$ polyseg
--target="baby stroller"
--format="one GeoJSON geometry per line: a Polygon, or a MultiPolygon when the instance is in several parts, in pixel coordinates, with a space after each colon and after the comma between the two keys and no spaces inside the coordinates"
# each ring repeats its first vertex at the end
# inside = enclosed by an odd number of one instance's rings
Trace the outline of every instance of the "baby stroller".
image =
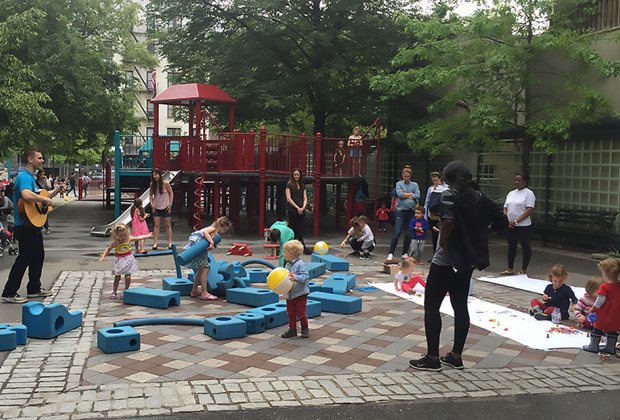
{"type": "Polygon", "coordinates": [[[18,249],[15,245],[12,231],[8,229],[5,229],[4,225],[0,221],[0,257],[2,257],[8,248],[9,255],[18,255],[18,249]]]}

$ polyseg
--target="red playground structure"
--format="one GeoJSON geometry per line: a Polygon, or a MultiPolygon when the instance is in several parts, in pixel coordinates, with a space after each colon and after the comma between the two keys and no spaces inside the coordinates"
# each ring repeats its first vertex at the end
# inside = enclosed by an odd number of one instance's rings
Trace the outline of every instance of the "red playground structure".
{"type": "MultiPolygon", "coordinates": [[[[220,88],[212,85],[193,83],[171,86],[152,99],[154,127],[152,157],[152,166],[164,170],[181,171],[193,188],[192,193],[187,195],[187,205],[190,210],[191,224],[197,227],[202,223],[202,215],[209,212],[215,217],[226,214],[237,227],[240,222],[240,211],[245,204],[248,229],[262,236],[265,225],[265,215],[268,208],[276,211],[280,220],[284,216],[283,201],[283,188],[293,169],[298,168],[303,172],[305,181],[313,187],[314,197],[309,200],[315,203],[313,218],[314,236],[319,235],[321,185],[331,185],[336,191],[336,203],[342,203],[342,184],[347,186],[346,221],[353,217],[354,197],[366,169],[366,160],[372,145],[375,154],[375,165],[378,165],[381,130],[381,122],[379,118],[370,126],[376,128],[375,139],[363,141],[359,173],[352,173],[349,156],[345,157],[345,163],[339,167],[334,160],[339,158],[336,152],[339,141],[344,141],[346,149],[347,139],[335,138],[323,138],[319,132],[314,136],[267,133],[263,127],[257,132],[235,132],[234,112],[236,101],[220,88]],[[187,108],[188,124],[187,136],[164,136],[159,134],[160,104],[187,108]],[[225,133],[217,123],[209,109],[211,105],[228,105],[228,129],[225,133]]],[[[341,217],[342,204],[335,206],[337,224],[341,217]]],[[[378,191],[374,192],[374,206],[376,212],[378,191]]]]}

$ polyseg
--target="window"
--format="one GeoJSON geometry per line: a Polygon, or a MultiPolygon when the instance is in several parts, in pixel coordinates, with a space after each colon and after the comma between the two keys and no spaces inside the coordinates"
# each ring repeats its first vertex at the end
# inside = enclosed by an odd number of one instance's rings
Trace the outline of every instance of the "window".
{"type": "Polygon", "coordinates": [[[177,114],[178,108],[177,106],[169,105],[167,107],[167,117],[170,118],[176,118],[177,114]]]}
{"type": "Polygon", "coordinates": [[[175,84],[178,84],[179,74],[179,73],[172,72],[168,72],[167,75],[167,87],[169,87],[175,84]]]}
{"type": "Polygon", "coordinates": [[[126,84],[130,85],[133,81],[133,70],[127,70],[126,73],[126,77],[125,75],[126,80],[126,84]]]}
{"type": "Polygon", "coordinates": [[[154,127],[147,127],[146,130],[146,134],[147,138],[146,141],[151,141],[154,133],[154,127]]]}
{"type": "Polygon", "coordinates": [[[167,128],[167,135],[170,136],[181,136],[181,128],[167,128]]]}
{"type": "Polygon", "coordinates": [[[151,119],[154,117],[154,106],[150,100],[147,100],[146,106],[147,116],[150,120],[151,119]]]}
{"type": "Polygon", "coordinates": [[[153,91],[152,76],[153,71],[147,71],[146,74],[146,78],[147,90],[148,92],[152,92],[153,91]]]}

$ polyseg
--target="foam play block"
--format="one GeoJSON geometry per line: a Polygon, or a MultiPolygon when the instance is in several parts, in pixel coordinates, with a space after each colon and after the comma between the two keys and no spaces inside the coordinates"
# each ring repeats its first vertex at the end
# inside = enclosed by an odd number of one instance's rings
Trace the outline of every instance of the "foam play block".
{"type": "Polygon", "coordinates": [[[175,291],[179,292],[180,296],[189,296],[193,287],[193,281],[191,281],[187,278],[168,277],[162,279],[162,290],[168,290],[175,291]]]}
{"type": "Polygon", "coordinates": [[[350,273],[336,273],[329,276],[323,283],[321,287],[321,291],[329,293],[333,293],[342,295],[346,295],[349,291],[355,287],[356,281],[355,275],[350,273]]]}
{"type": "MultiPolygon", "coordinates": [[[[321,315],[321,310],[322,306],[320,301],[308,299],[306,307],[306,314],[307,318],[311,318],[316,317],[321,315]]],[[[280,302],[274,305],[277,307],[286,309],[286,302],[280,302]]]]}
{"type": "Polygon", "coordinates": [[[82,325],[82,311],[69,311],[66,306],[59,304],[52,304],[46,305],[40,302],[29,302],[22,305],[22,322],[27,328],[27,336],[34,338],[50,339],[58,336],[66,332],[79,327],[82,325]]]}
{"type": "Polygon", "coordinates": [[[321,285],[315,282],[308,282],[309,287],[310,291],[310,292],[317,291],[321,291],[321,285]]]}
{"type": "Polygon", "coordinates": [[[309,277],[312,278],[318,277],[326,272],[326,264],[321,262],[311,262],[306,264],[309,273],[309,277]]]}
{"type": "Polygon", "coordinates": [[[246,268],[251,283],[266,283],[267,279],[268,272],[265,270],[261,268],[246,268]]]}
{"type": "Polygon", "coordinates": [[[311,257],[311,262],[321,262],[326,264],[326,268],[331,271],[349,271],[349,262],[342,258],[329,254],[321,255],[313,253],[311,257]]]}
{"type": "Polygon", "coordinates": [[[98,329],[97,336],[97,346],[105,353],[115,353],[131,351],[136,351],[140,349],[140,333],[131,326],[121,326],[123,327],[102,328],[98,329]]]}
{"type": "Polygon", "coordinates": [[[286,305],[282,306],[275,306],[278,304],[272,304],[256,308],[251,309],[246,312],[254,313],[258,313],[263,315],[265,319],[265,328],[269,329],[284,325],[288,323],[288,316],[286,310],[286,305]]]}
{"type": "Polygon", "coordinates": [[[245,312],[234,316],[243,320],[246,324],[246,334],[254,334],[261,333],[265,331],[265,317],[259,313],[255,313],[245,312]]]}
{"type": "Polygon", "coordinates": [[[166,249],[162,249],[164,250],[148,250],[146,254],[137,252],[133,254],[135,258],[149,257],[156,256],[171,255],[173,254],[172,250],[166,249]]]}
{"type": "Polygon", "coordinates": [[[178,291],[154,289],[142,287],[137,287],[125,290],[123,300],[125,304],[143,306],[155,308],[166,309],[172,306],[176,306],[180,305],[180,294],[178,291]]]}
{"type": "Polygon", "coordinates": [[[227,290],[226,299],[229,302],[248,306],[257,307],[268,305],[278,302],[279,298],[277,294],[270,290],[247,287],[248,288],[232,288],[227,290]]]}
{"type": "Polygon", "coordinates": [[[247,324],[243,319],[237,317],[221,316],[219,317],[205,318],[204,323],[204,333],[209,336],[217,340],[224,340],[236,338],[241,338],[246,336],[247,324]]]}
{"type": "MultiPolygon", "coordinates": [[[[196,244],[185,250],[177,256],[177,261],[182,265],[186,265],[197,257],[203,254],[207,251],[211,244],[206,239],[200,239],[196,244]]],[[[214,234],[212,238],[214,244],[216,245],[221,242],[221,236],[218,234],[214,234]]]]}
{"type": "Polygon", "coordinates": [[[349,296],[323,292],[313,292],[309,294],[309,299],[320,301],[322,305],[322,311],[343,314],[353,314],[361,311],[362,307],[362,299],[358,297],[349,296]]]}
{"type": "Polygon", "coordinates": [[[16,341],[17,345],[25,345],[27,342],[27,327],[22,324],[14,325],[12,326],[8,324],[0,324],[0,329],[7,329],[16,333],[16,341]]]}
{"type": "Polygon", "coordinates": [[[17,343],[16,332],[7,328],[0,328],[0,351],[10,351],[16,349],[17,343]]]}

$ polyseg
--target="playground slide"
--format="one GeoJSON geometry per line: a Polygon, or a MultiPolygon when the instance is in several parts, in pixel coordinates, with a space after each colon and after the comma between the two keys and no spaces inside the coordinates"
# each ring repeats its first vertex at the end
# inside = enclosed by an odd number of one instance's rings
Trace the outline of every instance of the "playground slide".
{"type": "MultiPolygon", "coordinates": [[[[111,235],[111,230],[113,226],[119,223],[129,224],[132,218],[131,211],[131,206],[129,206],[117,219],[110,223],[105,225],[96,226],[92,228],[90,232],[91,236],[106,237],[111,235]]],[[[176,178],[182,171],[167,171],[163,173],[163,180],[170,182],[176,178]]],[[[149,204],[150,200],[149,193],[149,189],[146,189],[139,198],[142,198],[143,206],[145,207],[149,204]]]]}

